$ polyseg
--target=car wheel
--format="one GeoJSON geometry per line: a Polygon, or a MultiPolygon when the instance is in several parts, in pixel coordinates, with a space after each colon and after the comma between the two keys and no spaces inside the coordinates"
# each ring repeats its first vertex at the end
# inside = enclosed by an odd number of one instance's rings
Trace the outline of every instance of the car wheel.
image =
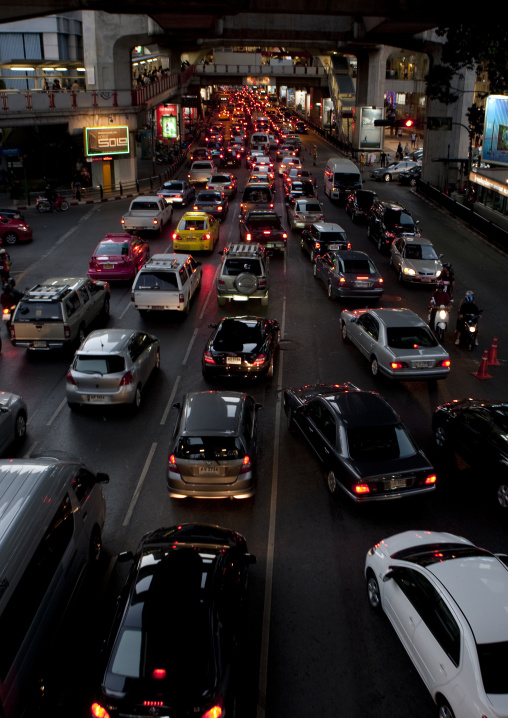
{"type": "Polygon", "coordinates": [[[68,406],[71,411],[75,412],[79,411],[80,405],[74,402],[68,402],[68,406]]]}
{"type": "Polygon", "coordinates": [[[264,297],[260,299],[261,306],[268,306],[268,296],[266,297],[264,297]]]}
{"type": "Polygon", "coordinates": [[[367,238],[371,239],[372,238],[372,234],[370,222],[367,226],[367,238]]]}
{"type": "Polygon", "coordinates": [[[317,267],[316,263],[314,263],[313,268],[313,274],[314,278],[318,279],[318,274],[317,267]]]}
{"type": "Polygon", "coordinates": [[[438,448],[443,449],[447,446],[447,439],[446,432],[443,426],[439,426],[435,428],[434,436],[435,442],[438,448]]]}
{"type": "Polygon", "coordinates": [[[381,602],[379,586],[377,579],[370,570],[367,577],[367,593],[369,604],[373,609],[377,610],[381,608],[381,602]]]}
{"type": "Polygon", "coordinates": [[[444,343],[445,335],[443,328],[438,326],[436,329],[436,333],[438,340],[441,344],[444,343]]]}
{"type": "Polygon", "coordinates": [[[379,373],[379,366],[377,358],[374,355],[371,360],[371,372],[374,377],[377,377],[379,373]]]}
{"type": "Polygon", "coordinates": [[[447,702],[441,697],[438,704],[438,718],[455,718],[453,711],[447,702]]]}
{"type": "Polygon", "coordinates": [[[390,256],[389,259],[389,265],[390,267],[394,267],[394,265],[392,256],[390,256]]]}
{"type": "Polygon", "coordinates": [[[99,527],[95,526],[90,539],[89,552],[89,560],[90,564],[97,564],[101,558],[102,552],[102,542],[101,533],[99,527]]]}
{"type": "Polygon", "coordinates": [[[305,246],[303,238],[303,236],[300,240],[300,247],[302,252],[306,251],[305,250],[305,246]]]}
{"type": "Polygon", "coordinates": [[[3,240],[6,244],[11,246],[16,244],[18,240],[18,239],[17,235],[13,232],[9,232],[3,236],[3,240]]]}
{"type": "Polygon", "coordinates": [[[316,255],[314,250],[312,250],[310,254],[310,260],[313,264],[315,261],[316,255]]]}
{"type": "Polygon", "coordinates": [[[342,322],[341,329],[341,334],[342,338],[345,343],[349,343],[350,339],[347,333],[347,329],[346,324],[345,322],[342,322]]]}
{"type": "Polygon", "coordinates": [[[392,178],[390,174],[388,173],[387,173],[383,176],[383,180],[386,182],[390,182],[392,178]]]}
{"type": "Polygon", "coordinates": [[[296,429],[294,422],[292,410],[289,408],[286,413],[286,422],[287,428],[289,432],[294,433],[296,429]]]}
{"type": "Polygon", "coordinates": [[[327,486],[329,491],[331,495],[336,496],[339,490],[339,483],[333,471],[329,470],[326,476],[327,486]]]}
{"type": "Polygon", "coordinates": [[[335,300],[335,296],[333,292],[333,289],[331,281],[329,281],[327,287],[327,294],[328,298],[330,301],[334,301],[335,300]]]}
{"type": "Polygon", "coordinates": [[[274,362],[273,357],[272,357],[266,376],[268,377],[266,378],[272,379],[274,375],[274,362]]]}
{"type": "Polygon", "coordinates": [[[14,431],[14,443],[19,446],[23,442],[26,437],[26,428],[27,418],[25,412],[21,410],[16,417],[14,431]]]}
{"type": "Polygon", "coordinates": [[[498,485],[497,492],[497,498],[499,506],[503,509],[508,509],[508,483],[502,483],[498,485]]]}
{"type": "Polygon", "coordinates": [[[398,280],[400,284],[403,284],[404,281],[403,276],[402,270],[403,269],[399,268],[398,276],[398,280]]]}
{"type": "Polygon", "coordinates": [[[140,408],[141,402],[141,385],[138,384],[136,388],[134,398],[132,403],[132,407],[134,411],[136,411],[140,408]]]}

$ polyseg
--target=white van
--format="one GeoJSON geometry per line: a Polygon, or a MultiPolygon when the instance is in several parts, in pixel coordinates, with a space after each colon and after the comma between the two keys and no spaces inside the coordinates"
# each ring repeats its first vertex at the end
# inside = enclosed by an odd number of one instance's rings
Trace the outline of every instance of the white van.
{"type": "Polygon", "coordinates": [[[324,184],[325,194],[329,197],[331,201],[338,201],[345,200],[350,192],[362,188],[362,181],[359,169],[351,160],[341,157],[330,157],[327,162],[324,173],[324,184]]]}
{"type": "Polygon", "coordinates": [[[31,709],[38,710],[42,700],[41,689],[48,675],[48,652],[58,630],[62,629],[66,610],[77,590],[88,566],[97,562],[101,552],[101,535],[105,517],[105,503],[101,484],[110,481],[106,474],[94,474],[79,462],[45,458],[24,460],[12,459],[0,461],[0,713],[3,718],[19,718],[31,709]]]}
{"type": "Polygon", "coordinates": [[[251,147],[255,145],[260,145],[268,149],[270,145],[270,141],[269,134],[264,132],[255,132],[251,135],[250,142],[251,147]]]}
{"type": "Polygon", "coordinates": [[[133,283],[131,299],[141,314],[149,310],[168,311],[184,311],[189,314],[191,297],[200,289],[202,274],[201,265],[190,254],[155,254],[147,261],[139,271],[133,283]]]}

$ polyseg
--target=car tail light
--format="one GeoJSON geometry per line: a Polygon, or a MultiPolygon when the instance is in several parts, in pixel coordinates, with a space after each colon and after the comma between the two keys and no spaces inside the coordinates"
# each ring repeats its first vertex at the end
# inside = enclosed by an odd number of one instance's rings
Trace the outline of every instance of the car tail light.
{"type": "Polygon", "coordinates": [[[320,249],[320,245],[321,246],[319,242],[316,242],[315,245],[315,249],[320,249]]]}
{"type": "Polygon", "coordinates": [[[451,366],[451,362],[448,358],[447,360],[443,360],[437,365],[440,366],[445,367],[449,367],[451,366]]]}
{"type": "Polygon", "coordinates": [[[97,703],[93,703],[91,707],[91,711],[92,715],[95,718],[110,718],[109,714],[106,709],[101,706],[101,705],[97,703]]]}
{"type": "Polygon", "coordinates": [[[180,241],[181,237],[176,233],[173,233],[172,238],[174,240],[180,241]]]}
{"type": "Polygon", "coordinates": [[[211,238],[210,232],[209,234],[208,232],[205,236],[206,241],[207,240],[210,240],[211,238]]]}
{"type": "Polygon", "coordinates": [[[223,207],[222,206],[218,206],[217,209],[219,212],[223,211],[223,207]]]}
{"type": "Polygon", "coordinates": [[[357,276],[356,279],[360,281],[364,280],[368,280],[370,278],[367,276],[357,276]]]}
{"type": "Polygon", "coordinates": [[[264,230],[263,233],[263,235],[270,235],[271,233],[271,231],[269,230],[264,230]]]}
{"type": "Polygon", "coordinates": [[[258,284],[259,288],[265,288],[266,286],[266,279],[260,279],[258,284]]]}
{"type": "Polygon", "coordinates": [[[405,362],[391,362],[390,367],[392,368],[390,369],[396,370],[401,369],[408,368],[408,364],[405,362]]]}
{"type": "Polygon", "coordinates": [[[379,278],[377,282],[379,286],[380,285],[384,283],[384,282],[383,278],[379,278]]]}
{"type": "Polygon", "coordinates": [[[69,325],[64,325],[64,335],[65,339],[69,339],[71,335],[71,333],[69,325]]]}
{"type": "Polygon", "coordinates": [[[146,707],[161,707],[164,705],[163,701],[145,700],[143,702],[143,706],[146,707]]]}
{"type": "Polygon", "coordinates": [[[358,495],[362,495],[369,494],[370,492],[370,488],[368,484],[355,484],[353,488],[354,493],[358,495]]]}
{"type": "Polygon", "coordinates": [[[270,203],[270,209],[273,209],[274,205],[273,203],[270,203]]]}
{"type": "Polygon", "coordinates": [[[347,244],[347,250],[351,250],[351,244],[349,241],[347,244]]]}
{"type": "Polygon", "coordinates": [[[250,241],[252,240],[252,236],[251,233],[247,233],[246,237],[246,241],[250,241]]]}
{"type": "Polygon", "coordinates": [[[193,210],[198,210],[198,206],[196,205],[194,205],[193,208],[193,210]]]}
{"type": "Polygon", "coordinates": [[[158,225],[159,221],[158,223],[158,219],[154,218],[153,220],[153,224],[154,226],[158,225]]]}
{"type": "Polygon", "coordinates": [[[127,371],[123,376],[120,382],[120,386],[127,386],[131,384],[133,379],[133,375],[131,371],[127,371]]]}
{"type": "Polygon", "coordinates": [[[121,224],[124,225],[125,224],[125,220],[122,218],[121,220],[121,224]]]}
{"type": "Polygon", "coordinates": [[[251,463],[250,458],[247,454],[243,459],[242,466],[239,473],[245,473],[251,470],[251,463]]]}
{"type": "Polygon", "coordinates": [[[224,288],[225,288],[226,284],[224,280],[219,279],[218,282],[218,286],[224,288]]]}
{"type": "Polygon", "coordinates": [[[15,329],[13,324],[11,324],[10,329],[10,335],[11,339],[15,339],[15,329]]]}
{"type": "Polygon", "coordinates": [[[215,361],[211,352],[207,350],[204,354],[204,362],[207,364],[215,364],[215,361]]]}
{"type": "Polygon", "coordinates": [[[174,471],[178,471],[178,468],[176,462],[176,458],[174,454],[171,454],[168,459],[168,466],[169,470],[174,471]]]}
{"type": "Polygon", "coordinates": [[[426,477],[425,482],[426,485],[431,485],[436,483],[437,479],[436,475],[434,474],[433,474],[426,477]]]}
{"type": "Polygon", "coordinates": [[[283,239],[287,239],[287,235],[288,237],[287,233],[283,233],[283,239]]]}
{"type": "Polygon", "coordinates": [[[67,383],[69,383],[73,385],[76,385],[76,382],[72,374],[71,370],[69,370],[66,375],[66,379],[67,383]]]}
{"type": "Polygon", "coordinates": [[[152,677],[157,680],[162,680],[166,678],[166,670],[164,669],[154,669],[152,673],[152,677]]]}
{"type": "Polygon", "coordinates": [[[179,293],[179,302],[180,304],[184,304],[184,295],[183,293],[179,293]]]}
{"type": "Polygon", "coordinates": [[[202,718],[220,718],[222,715],[223,711],[221,706],[217,705],[215,706],[214,706],[208,710],[203,714],[202,718]]]}
{"type": "Polygon", "coordinates": [[[252,366],[259,366],[265,363],[267,358],[267,354],[265,353],[260,353],[256,358],[252,364],[252,366]]]}

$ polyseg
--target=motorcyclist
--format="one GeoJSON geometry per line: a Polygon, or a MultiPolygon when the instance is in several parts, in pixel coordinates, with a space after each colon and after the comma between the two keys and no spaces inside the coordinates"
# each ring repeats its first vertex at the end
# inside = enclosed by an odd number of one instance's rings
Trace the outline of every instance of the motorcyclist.
{"type": "MultiPolygon", "coordinates": [[[[0,299],[2,310],[6,309],[11,310],[12,307],[18,304],[23,295],[22,292],[15,289],[15,280],[11,278],[4,284],[2,293],[0,299]]],[[[10,319],[7,323],[7,329],[10,325],[10,319]]],[[[11,313],[11,320],[12,318],[12,311],[11,313]]]]}
{"type": "Polygon", "coordinates": [[[52,188],[50,184],[47,184],[45,190],[46,188],[46,190],[45,194],[50,206],[50,210],[51,212],[55,211],[55,203],[57,199],[57,194],[56,190],[52,188]]]}
{"type": "Polygon", "coordinates": [[[445,290],[449,295],[450,299],[453,297],[454,287],[455,282],[454,279],[454,272],[452,266],[448,263],[443,264],[443,269],[439,279],[444,284],[445,290]]]}
{"type": "Polygon", "coordinates": [[[444,282],[438,281],[436,288],[430,298],[429,315],[429,323],[431,327],[433,326],[436,313],[439,307],[443,305],[448,308],[452,301],[451,297],[444,282]]]}
{"type": "Polygon", "coordinates": [[[2,248],[0,251],[0,277],[3,282],[7,281],[10,276],[10,271],[11,263],[10,256],[6,250],[2,248]]]}
{"type": "MultiPolygon", "coordinates": [[[[456,345],[460,344],[461,335],[465,327],[465,323],[466,319],[473,315],[479,316],[481,312],[474,300],[474,294],[472,290],[467,290],[464,297],[461,301],[458,312],[458,316],[456,325],[455,340],[456,345]]],[[[475,344],[478,345],[478,330],[476,334],[475,344]]]]}

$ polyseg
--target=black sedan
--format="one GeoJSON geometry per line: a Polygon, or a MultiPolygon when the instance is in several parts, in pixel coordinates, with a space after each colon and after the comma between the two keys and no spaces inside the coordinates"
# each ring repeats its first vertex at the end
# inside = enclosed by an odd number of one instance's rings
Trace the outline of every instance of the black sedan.
{"type": "Polygon", "coordinates": [[[508,410],[508,403],[482,400],[464,399],[444,404],[438,407],[433,415],[432,426],[436,443],[439,448],[459,455],[474,471],[473,479],[475,491],[479,490],[491,495],[493,499],[497,496],[498,507],[508,509],[508,410]]]}
{"type": "Polygon", "coordinates": [[[417,180],[421,179],[422,167],[420,166],[416,166],[404,172],[402,172],[398,175],[398,179],[399,183],[403,185],[416,186],[417,180]]]}
{"type": "Polygon", "coordinates": [[[219,378],[255,379],[261,377],[273,378],[274,370],[274,358],[279,345],[280,335],[279,323],[275,320],[252,316],[224,317],[219,324],[209,324],[214,330],[206,345],[202,360],[202,368],[203,376],[208,379],[219,378]]]}
{"type": "Polygon", "coordinates": [[[348,241],[346,233],[342,227],[335,223],[320,221],[313,223],[310,227],[303,230],[300,240],[300,246],[302,250],[310,255],[311,262],[315,261],[316,257],[324,254],[329,251],[340,250],[351,250],[351,243],[348,241]]]}
{"type": "Polygon", "coordinates": [[[350,383],[341,385],[311,385],[298,389],[285,389],[284,394],[284,406],[289,430],[301,433],[324,466],[329,491],[334,496],[342,492],[356,503],[393,499],[424,494],[435,490],[436,476],[433,468],[422,451],[418,448],[398,415],[379,394],[360,390],[350,383]]]}
{"type": "Polygon", "coordinates": [[[118,600],[116,612],[105,648],[101,685],[91,709],[93,716],[153,715],[183,718],[192,715],[208,718],[234,714],[239,637],[242,627],[249,564],[255,563],[255,557],[248,553],[245,538],[237,532],[214,525],[184,524],[179,526],[160,528],[144,536],[134,555],[130,552],[120,555],[119,560],[133,560],[129,576],[118,600]]]}
{"type": "Polygon", "coordinates": [[[228,197],[222,192],[210,190],[205,190],[200,192],[199,192],[194,201],[193,209],[196,211],[206,212],[207,214],[211,215],[217,219],[224,220],[227,214],[229,203],[228,197]]]}
{"type": "Polygon", "coordinates": [[[352,222],[362,221],[366,221],[370,214],[371,209],[378,197],[378,195],[373,191],[361,189],[350,193],[347,198],[345,207],[346,213],[350,215],[352,222]]]}

